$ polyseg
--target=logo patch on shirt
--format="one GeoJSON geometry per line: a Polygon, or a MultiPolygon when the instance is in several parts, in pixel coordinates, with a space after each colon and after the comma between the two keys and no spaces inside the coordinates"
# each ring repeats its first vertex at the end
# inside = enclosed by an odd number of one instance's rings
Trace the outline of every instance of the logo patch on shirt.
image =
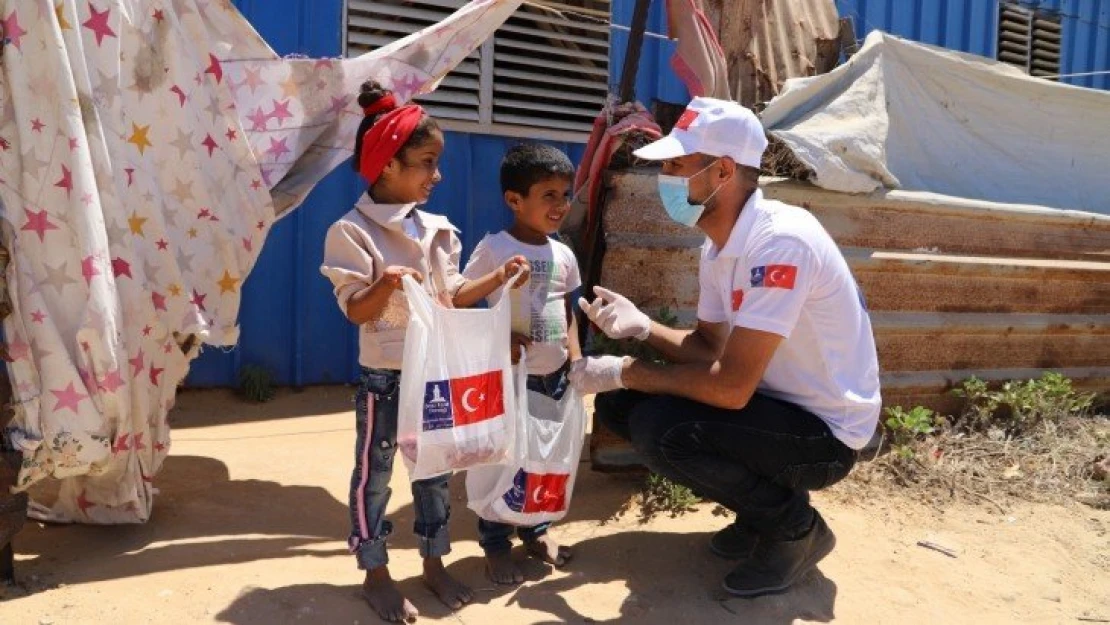
{"type": "Polygon", "coordinates": [[[751,269],[751,287],[758,287],[792,289],[794,288],[797,275],[797,267],[793,265],[788,265],[777,264],[755,267],[751,269]]]}
{"type": "Polygon", "coordinates": [[[742,289],[732,290],[731,300],[731,304],[733,312],[737,311],[741,308],[743,301],[744,293],[742,289]]]}
{"type": "Polygon", "coordinates": [[[676,122],[675,128],[683,130],[688,130],[692,123],[696,120],[700,113],[694,110],[686,109],[676,122]]]}

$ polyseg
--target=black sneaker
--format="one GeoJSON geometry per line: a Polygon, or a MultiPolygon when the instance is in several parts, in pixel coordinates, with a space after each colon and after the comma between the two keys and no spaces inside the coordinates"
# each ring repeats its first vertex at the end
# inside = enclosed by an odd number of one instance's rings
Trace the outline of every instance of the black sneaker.
{"type": "Polygon", "coordinates": [[[758,543],[758,536],[738,524],[733,523],[713,535],[709,545],[710,551],[717,556],[730,560],[739,560],[752,556],[758,543]]]}
{"type": "Polygon", "coordinates": [[[821,516],[815,511],[814,523],[809,532],[802,537],[794,540],[774,542],[760,541],[752,558],[748,559],[726,576],[722,587],[732,595],[752,598],[763,595],[784,592],[832,551],[835,545],[835,537],[821,516]]]}

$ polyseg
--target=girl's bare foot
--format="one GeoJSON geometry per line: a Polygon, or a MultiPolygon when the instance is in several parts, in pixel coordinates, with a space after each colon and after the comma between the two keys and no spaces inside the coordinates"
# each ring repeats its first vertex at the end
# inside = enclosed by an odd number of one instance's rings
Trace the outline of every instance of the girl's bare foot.
{"type": "Polygon", "coordinates": [[[384,565],[368,571],[362,586],[362,592],[365,599],[380,618],[388,622],[414,622],[418,615],[418,610],[400,593],[391,577],[387,567],[384,565]]]}
{"type": "Polygon", "coordinates": [[[528,553],[533,556],[556,567],[562,567],[572,558],[572,550],[568,547],[559,545],[546,533],[541,536],[533,540],[525,541],[525,545],[528,553]]]}
{"type": "Polygon", "coordinates": [[[494,583],[508,585],[514,585],[522,583],[524,579],[522,571],[513,560],[511,554],[511,550],[505,550],[486,555],[487,574],[494,583]]]}
{"type": "Polygon", "coordinates": [[[470,588],[454,579],[445,569],[440,558],[425,558],[424,563],[424,569],[423,578],[425,583],[445,605],[453,609],[458,609],[473,600],[473,593],[470,588]]]}

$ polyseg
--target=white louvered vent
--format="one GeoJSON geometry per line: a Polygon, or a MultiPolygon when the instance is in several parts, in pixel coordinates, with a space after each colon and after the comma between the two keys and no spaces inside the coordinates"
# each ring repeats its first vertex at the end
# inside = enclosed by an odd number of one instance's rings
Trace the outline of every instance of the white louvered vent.
{"type": "Polygon", "coordinates": [[[563,13],[557,13],[525,4],[495,33],[492,122],[589,132],[594,119],[604,104],[608,90],[609,68],[609,0],[580,0],[561,4],[548,1],[545,5],[563,13]]]}
{"type": "Polygon", "coordinates": [[[1053,80],[1060,74],[1061,58],[1062,28],[1059,14],[1043,11],[1036,11],[1016,4],[1006,3],[1000,6],[997,59],[1016,66],[1034,76],[1046,77],[1053,80]]]}
{"type": "MultiPolygon", "coordinates": [[[[347,0],[346,40],[348,56],[356,56],[384,46],[442,20],[464,4],[466,0],[422,0],[411,2],[400,0],[347,0]]],[[[480,106],[480,50],[476,50],[445,77],[437,91],[416,100],[426,107],[431,115],[438,118],[478,122],[480,106]]]]}
{"type": "MultiPolygon", "coordinates": [[[[526,3],[488,40],[444,79],[437,91],[419,99],[436,118],[466,122],[466,129],[493,134],[528,134],[528,128],[578,134],[587,133],[605,101],[609,80],[609,34],[610,0],[561,0],[541,2],[548,10],[526,3]]],[[[353,56],[374,50],[439,21],[464,4],[466,0],[347,0],[346,38],[347,54],[353,56]]]]}

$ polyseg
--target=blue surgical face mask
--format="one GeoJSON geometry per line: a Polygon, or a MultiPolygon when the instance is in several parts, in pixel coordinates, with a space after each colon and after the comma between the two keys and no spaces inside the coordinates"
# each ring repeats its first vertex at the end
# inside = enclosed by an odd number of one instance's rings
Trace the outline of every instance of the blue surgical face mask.
{"type": "Polygon", "coordinates": [[[715,161],[688,178],[662,174],[658,176],[658,192],[663,205],[667,213],[674,221],[689,227],[695,226],[705,209],[705,204],[722,188],[718,186],[701,204],[691,204],[689,200],[689,181],[712,167],[717,162],[715,161]]]}

